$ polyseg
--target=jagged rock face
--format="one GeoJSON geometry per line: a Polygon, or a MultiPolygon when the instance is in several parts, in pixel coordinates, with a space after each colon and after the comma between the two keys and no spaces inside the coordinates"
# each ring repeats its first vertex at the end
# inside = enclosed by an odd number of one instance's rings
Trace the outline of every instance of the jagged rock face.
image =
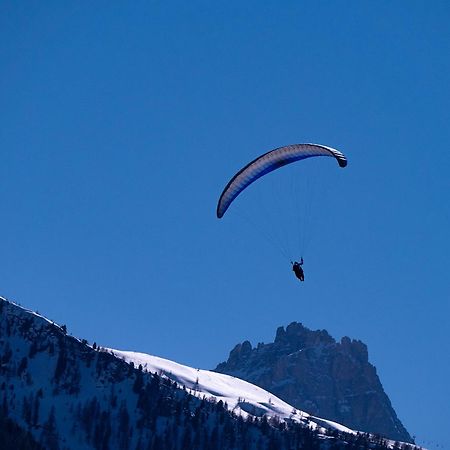
{"type": "Polygon", "coordinates": [[[238,377],[257,385],[273,393],[290,404],[311,414],[330,419],[354,429],[381,434],[393,439],[412,442],[411,437],[396,415],[377,375],[375,367],[368,362],[368,353],[366,345],[360,341],[344,337],[338,343],[324,330],[311,331],[300,323],[292,322],[286,329],[279,327],[273,344],[259,344],[254,349],[248,340],[239,344],[230,352],[229,359],[216,367],[215,371],[238,377]]]}

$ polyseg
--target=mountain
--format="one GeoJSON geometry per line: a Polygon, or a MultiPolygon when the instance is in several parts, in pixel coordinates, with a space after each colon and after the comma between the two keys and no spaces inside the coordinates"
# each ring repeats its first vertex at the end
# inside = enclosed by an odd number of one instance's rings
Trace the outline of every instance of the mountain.
{"type": "Polygon", "coordinates": [[[300,323],[294,322],[285,327],[278,328],[274,342],[267,344],[259,344],[254,349],[249,341],[236,345],[230,353],[228,360],[218,365],[215,371],[241,378],[257,385],[273,393],[290,404],[311,414],[327,418],[358,430],[385,435],[392,439],[408,442],[412,442],[412,438],[398,418],[387,395],[384,391],[374,366],[369,363],[367,346],[360,341],[344,337],[338,343],[324,330],[311,331],[300,323]]]}
{"type": "Polygon", "coordinates": [[[267,391],[235,377],[181,365],[165,359],[145,354],[104,348],[69,335],[65,326],[58,325],[40,315],[0,298],[0,448],[4,450],[31,449],[62,450],[179,450],[183,449],[274,450],[303,449],[307,450],[372,449],[418,449],[414,446],[395,443],[379,436],[360,433],[328,420],[313,416],[293,407],[267,391]]]}

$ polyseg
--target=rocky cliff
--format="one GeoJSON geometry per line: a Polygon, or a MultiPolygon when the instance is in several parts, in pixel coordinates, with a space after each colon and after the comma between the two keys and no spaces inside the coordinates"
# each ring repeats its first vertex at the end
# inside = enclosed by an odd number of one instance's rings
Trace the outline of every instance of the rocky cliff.
{"type": "Polygon", "coordinates": [[[381,434],[393,439],[412,442],[411,437],[398,418],[387,395],[384,391],[374,366],[369,363],[367,346],[363,342],[345,337],[338,343],[324,330],[311,331],[300,323],[294,322],[285,328],[278,328],[274,343],[259,344],[254,349],[249,340],[237,345],[230,353],[228,360],[218,365],[215,371],[242,378],[271,392],[292,405],[317,416],[326,417],[354,429],[381,434]]]}

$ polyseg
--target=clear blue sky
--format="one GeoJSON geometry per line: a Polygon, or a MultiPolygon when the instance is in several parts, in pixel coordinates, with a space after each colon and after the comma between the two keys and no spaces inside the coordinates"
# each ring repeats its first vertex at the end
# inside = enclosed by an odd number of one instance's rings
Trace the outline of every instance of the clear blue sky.
{"type": "Polygon", "coordinates": [[[1,294],[66,325],[73,334],[105,346],[146,352],[203,368],[215,367],[240,340],[272,341],[277,327],[297,320],[312,328],[325,328],[336,338],[346,335],[363,341],[400,418],[419,442],[432,441],[450,449],[448,430],[450,419],[450,284],[449,280],[450,60],[450,4],[444,1],[200,2],[30,2],[2,1],[0,5],[0,202],[2,214],[0,224],[1,294]],[[350,164],[344,171],[326,160],[326,181],[332,194],[319,206],[314,240],[309,249],[304,286],[293,277],[288,263],[234,214],[252,199],[241,196],[220,222],[215,216],[216,201],[227,179],[246,162],[273,147],[296,142],[318,142],[338,148],[347,154],[350,164]]]}

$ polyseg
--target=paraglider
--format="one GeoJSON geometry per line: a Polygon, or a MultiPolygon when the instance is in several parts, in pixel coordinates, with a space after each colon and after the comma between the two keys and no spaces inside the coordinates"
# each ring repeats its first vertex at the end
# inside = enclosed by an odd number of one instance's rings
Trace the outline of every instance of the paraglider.
{"type": "Polygon", "coordinates": [[[342,168],[347,165],[347,159],[342,153],[335,149],[317,144],[295,144],[278,148],[265,153],[249,163],[233,176],[224,189],[219,199],[217,207],[217,217],[222,218],[226,211],[237,196],[252,183],[261,177],[285,165],[298,161],[313,157],[325,156],[334,157],[342,168]]]}
{"type": "Polygon", "coordinates": [[[296,262],[292,262],[291,260],[292,267],[293,265],[292,269],[299,280],[303,282],[304,280],[304,272],[302,267],[303,263],[303,258],[302,256],[300,262],[294,261],[296,262]]]}
{"type": "MultiPolygon", "coordinates": [[[[227,184],[221,194],[217,206],[216,214],[218,219],[222,218],[237,196],[258,179],[275,170],[292,163],[310,158],[322,156],[335,158],[341,168],[347,167],[347,160],[343,153],[333,148],[318,144],[306,143],[302,144],[296,144],[280,147],[270,151],[258,157],[246,165],[233,176],[227,184]]],[[[293,271],[298,279],[303,282],[304,281],[303,260],[303,256],[300,261],[291,262],[293,271]]]]}

